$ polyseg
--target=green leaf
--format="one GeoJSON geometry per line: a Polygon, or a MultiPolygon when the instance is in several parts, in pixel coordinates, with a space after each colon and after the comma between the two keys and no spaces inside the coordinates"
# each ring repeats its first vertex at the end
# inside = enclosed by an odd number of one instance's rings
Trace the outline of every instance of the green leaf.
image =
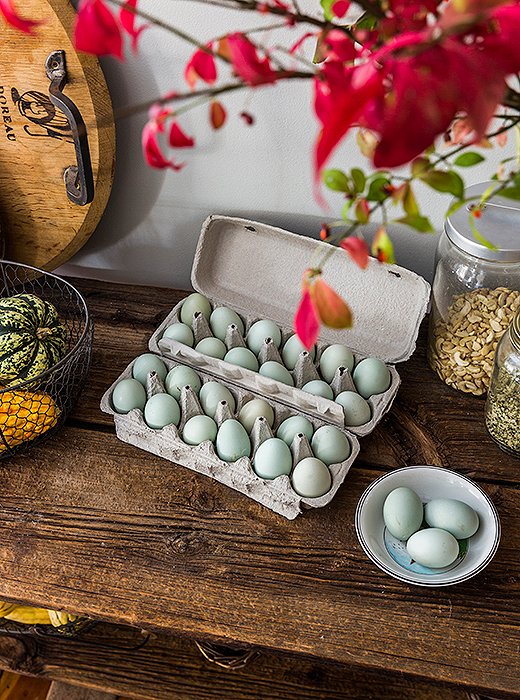
{"type": "Polygon", "coordinates": [[[418,157],[413,160],[411,164],[411,172],[414,177],[423,177],[424,173],[428,171],[430,166],[430,163],[428,159],[423,157],[418,157]]]}
{"type": "Polygon", "coordinates": [[[377,27],[378,20],[376,17],[366,12],[360,17],[360,18],[354,25],[355,29],[361,29],[372,30],[377,27]]]}
{"type": "Polygon", "coordinates": [[[332,6],[336,0],[320,0],[320,4],[322,8],[324,13],[324,17],[326,21],[330,21],[332,20],[334,16],[332,12],[332,6]]]}
{"type": "Polygon", "coordinates": [[[442,192],[450,193],[460,199],[464,194],[464,183],[461,177],[456,173],[452,171],[448,171],[430,170],[419,175],[421,180],[437,191],[442,192]]]}
{"type": "Polygon", "coordinates": [[[361,169],[357,168],[352,168],[350,175],[355,188],[356,193],[360,193],[364,190],[366,183],[366,177],[364,173],[361,169]]]}
{"type": "Polygon", "coordinates": [[[498,250],[497,246],[493,244],[481,234],[479,232],[475,224],[474,216],[470,212],[469,219],[470,227],[475,238],[483,245],[487,248],[494,250],[498,250]]]}
{"type": "Polygon", "coordinates": [[[399,223],[409,226],[422,233],[428,233],[435,232],[430,221],[427,217],[417,214],[415,215],[408,215],[396,220],[399,223]]]}
{"type": "Polygon", "coordinates": [[[355,213],[357,221],[362,224],[365,224],[369,221],[370,213],[366,199],[361,199],[356,203],[355,208],[355,213]]]}
{"type": "Polygon", "coordinates": [[[415,196],[410,185],[408,183],[404,193],[403,200],[403,208],[406,213],[410,216],[415,216],[419,215],[419,208],[417,204],[415,196]]]}
{"type": "Polygon", "coordinates": [[[484,161],[485,159],[482,155],[476,152],[469,151],[461,154],[455,159],[454,164],[460,167],[470,167],[475,165],[484,161]]]}
{"type": "Polygon", "coordinates": [[[353,202],[353,200],[348,199],[343,206],[341,213],[342,219],[346,221],[349,221],[349,212],[353,202]]]}
{"type": "Polygon", "coordinates": [[[508,187],[501,190],[498,194],[507,198],[515,200],[520,200],[520,185],[515,187],[508,187]]]}
{"type": "Polygon", "coordinates": [[[373,179],[370,183],[368,191],[366,198],[369,201],[376,201],[381,202],[387,199],[389,195],[385,189],[385,188],[389,183],[389,179],[386,177],[380,177],[373,179]]]}
{"type": "Polygon", "coordinates": [[[345,192],[350,192],[350,183],[347,175],[342,170],[336,169],[326,169],[322,175],[323,182],[328,188],[334,191],[345,192]]]}

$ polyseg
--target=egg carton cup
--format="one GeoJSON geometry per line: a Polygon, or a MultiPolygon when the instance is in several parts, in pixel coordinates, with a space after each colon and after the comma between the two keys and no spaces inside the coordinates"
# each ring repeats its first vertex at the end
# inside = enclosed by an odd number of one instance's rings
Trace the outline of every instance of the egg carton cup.
{"type": "MultiPolygon", "coordinates": [[[[331,488],[324,496],[316,498],[301,497],[293,490],[288,476],[283,475],[271,480],[262,479],[254,473],[250,458],[243,457],[232,463],[222,461],[216,453],[213,443],[207,440],[198,446],[191,446],[184,442],[180,436],[187,419],[198,413],[203,413],[196,394],[191,390],[183,389],[181,396],[181,421],[179,427],[169,425],[159,430],[152,429],[145,423],[142,410],[135,409],[124,415],[116,412],[113,407],[111,397],[116,384],[123,379],[132,377],[133,360],[101,398],[101,410],[113,416],[117,437],[123,441],[214,479],[260,503],[288,519],[294,519],[305,509],[322,507],[330,503],[359,453],[359,443],[355,436],[342,429],[351,446],[351,455],[343,462],[328,466],[333,480],[331,488]]],[[[303,413],[269,397],[223,381],[236,400],[236,410],[233,414],[227,406],[220,406],[215,419],[218,424],[231,417],[236,418],[242,407],[252,399],[263,399],[273,408],[275,419],[272,431],[266,421],[257,418],[250,435],[253,446],[253,456],[260,443],[275,434],[278,427],[286,418],[303,413]]],[[[313,454],[306,437],[296,436],[291,447],[294,463],[313,454]]],[[[149,375],[147,385],[148,398],[163,389],[158,377],[149,375]]],[[[315,430],[331,422],[314,416],[306,415],[315,430]]],[[[202,383],[220,380],[212,374],[197,370],[202,383]]],[[[169,370],[181,363],[165,357],[160,357],[169,370]]]]}

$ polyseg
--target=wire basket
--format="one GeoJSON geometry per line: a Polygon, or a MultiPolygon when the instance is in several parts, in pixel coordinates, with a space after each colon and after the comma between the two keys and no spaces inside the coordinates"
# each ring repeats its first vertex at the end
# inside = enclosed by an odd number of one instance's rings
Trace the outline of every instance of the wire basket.
{"type": "Polygon", "coordinates": [[[22,382],[0,388],[0,460],[23,451],[47,438],[61,427],[75,404],[89,371],[93,336],[93,327],[84,298],[70,283],[51,273],[29,266],[7,261],[0,261],[0,297],[4,298],[23,293],[31,293],[54,305],[58,313],[62,325],[66,327],[66,352],[60,361],[40,374],[22,382]]]}

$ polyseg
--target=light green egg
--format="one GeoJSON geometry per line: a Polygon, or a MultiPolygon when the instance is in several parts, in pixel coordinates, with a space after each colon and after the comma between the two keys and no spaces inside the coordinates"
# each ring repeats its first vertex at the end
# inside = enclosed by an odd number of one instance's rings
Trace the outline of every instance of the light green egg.
{"type": "Polygon", "coordinates": [[[267,361],[260,366],[259,373],[263,376],[265,376],[290,386],[294,386],[294,381],[289,371],[282,365],[278,362],[274,361],[267,361]]]}
{"type": "Polygon", "coordinates": [[[327,466],[320,460],[314,457],[306,457],[295,465],[291,478],[291,484],[293,489],[298,495],[308,498],[316,498],[325,495],[330,489],[332,485],[332,476],[327,466]]]}
{"type": "Polygon", "coordinates": [[[366,358],[360,362],[355,368],[353,374],[353,379],[357,390],[360,395],[366,399],[373,395],[382,393],[390,387],[391,381],[391,375],[389,370],[385,364],[380,360],[376,358],[366,358]]]}
{"type": "Polygon", "coordinates": [[[234,419],[230,419],[223,422],[218,431],[216,441],[216,451],[219,458],[224,461],[229,462],[234,462],[242,457],[249,457],[251,454],[251,444],[248,433],[240,422],[234,419]]]}
{"type": "Polygon", "coordinates": [[[336,397],[335,401],[343,407],[345,418],[345,425],[352,427],[362,426],[371,420],[371,407],[365,399],[355,392],[351,391],[343,391],[336,397]]]}
{"type": "Polygon", "coordinates": [[[299,357],[302,352],[308,352],[314,362],[316,354],[316,347],[314,346],[309,350],[303,345],[297,335],[293,335],[285,342],[282,352],[282,358],[284,363],[288,370],[292,370],[294,369],[299,357]]]}
{"type": "Polygon", "coordinates": [[[182,437],[187,444],[195,446],[207,441],[214,442],[217,436],[218,427],[213,419],[206,415],[196,415],[189,419],[186,423],[183,430],[182,437]]]}
{"type": "Polygon", "coordinates": [[[290,447],[295,437],[298,433],[303,433],[307,437],[309,441],[312,439],[314,431],[312,423],[305,416],[291,416],[283,421],[278,428],[276,435],[281,439],[290,447]]]}
{"type": "Polygon", "coordinates": [[[274,344],[279,348],[282,341],[282,337],[280,329],[273,321],[267,319],[263,320],[259,320],[252,325],[247,333],[246,340],[247,345],[251,351],[258,355],[267,338],[271,338],[274,344]]]}
{"type": "Polygon", "coordinates": [[[242,336],[244,335],[245,329],[243,321],[237,313],[230,308],[222,306],[214,309],[210,317],[210,327],[215,337],[223,341],[225,341],[227,330],[230,325],[236,325],[242,336]]]}
{"type": "Polygon", "coordinates": [[[191,386],[194,391],[198,394],[202,384],[200,377],[189,367],[182,365],[177,365],[170,370],[166,377],[165,386],[168,393],[172,395],[175,399],[179,400],[182,392],[182,388],[186,386],[191,386]]]}
{"type": "Polygon", "coordinates": [[[192,330],[189,326],[183,323],[174,323],[167,327],[164,332],[162,337],[172,339],[188,346],[193,347],[194,343],[194,338],[192,330]]]}
{"type": "Polygon", "coordinates": [[[224,360],[230,363],[258,373],[259,368],[259,364],[257,359],[253,352],[247,348],[241,347],[236,347],[229,350],[225,355],[224,360]]]}
{"type": "Polygon", "coordinates": [[[443,529],[451,533],[455,538],[460,539],[469,538],[477,532],[479,525],[479,517],[475,510],[465,503],[459,500],[439,498],[430,501],[425,505],[424,510],[425,520],[431,527],[443,529]]]}
{"type": "Polygon", "coordinates": [[[333,381],[336,372],[339,367],[344,367],[352,371],[354,364],[354,358],[353,354],[346,346],[339,344],[333,344],[324,349],[321,355],[319,365],[319,370],[323,379],[329,383],[333,381]]]}
{"type": "Polygon", "coordinates": [[[199,399],[204,412],[211,417],[214,418],[218,405],[222,401],[227,401],[229,407],[232,413],[234,413],[236,408],[236,403],[234,397],[227,387],[220,383],[215,381],[210,381],[203,384],[199,394],[199,399]]]}
{"type": "Polygon", "coordinates": [[[249,434],[257,417],[264,416],[270,427],[273,426],[275,417],[273,408],[268,402],[262,399],[254,399],[249,401],[241,408],[238,419],[249,434]]]}
{"type": "Polygon", "coordinates": [[[423,520],[423,505],[418,495],[411,489],[407,487],[398,487],[389,493],[384,502],[383,507],[383,519],[386,527],[393,536],[400,540],[405,541],[420,528],[423,520]]]}
{"type": "Polygon", "coordinates": [[[337,464],[347,460],[351,453],[351,446],[349,441],[345,434],[335,427],[326,425],[319,428],[312,437],[311,446],[314,455],[328,466],[332,464],[337,464]]]}
{"type": "Polygon", "coordinates": [[[292,468],[292,455],[290,449],[284,441],[276,437],[265,440],[257,449],[253,462],[253,471],[260,477],[267,480],[271,480],[282,475],[289,475],[292,468]]]}
{"type": "Polygon", "coordinates": [[[132,367],[132,372],[133,378],[137,379],[145,387],[148,373],[154,370],[163,382],[165,380],[168,370],[164,362],[157,356],[151,353],[146,353],[136,358],[132,367]]]}
{"type": "Polygon", "coordinates": [[[148,426],[154,429],[161,429],[167,425],[173,424],[177,426],[179,424],[181,413],[179,405],[173,396],[165,393],[160,393],[152,396],[146,403],[144,409],[144,419],[148,426]]]}
{"type": "Polygon", "coordinates": [[[406,544],[406,548],[410,558],[423,566],[431,568],[442,568],[450,565],[456,560],[459,554],[459,544],[456,538],[450,533],[444,530],[436,528],[429,528],[420,530],[411,535],[406,544]]]}
{"type": "Polygon", "coordinates": [[[193,315],[198,312],[202,313],[208,321],[213,310],[209,301],[204,295],[196,292],[188,296],[184,301],[181,308],[180,316],[183,323],[191,327],[193,322],[193,315]]]}
{"type": "Polygon", "coordinates": [[[334,398],[333,392],[330,386],[325,382],[321,380],[313,380],[308,382],[302,387],[302,391],[331,400],[335,399],[334,398]]]}
{"type": "Polygon", "coordinates": [[[146,393],[144,387],[138,380],[131,378],[127,378],[118,382],[114,388],[112,395],[112,404],[116,412],[122,414],[126,414],[130,411],[136,408],[143,410],[146,402],[146,393]]]}
{"type": "Polygon", "coordinates": [[[224,359],[227,352],[227,349],[223,341],[214,337],[208,337],[203,339],[195,346],[195,350],[205,355],[219,359],[224,359]]]}

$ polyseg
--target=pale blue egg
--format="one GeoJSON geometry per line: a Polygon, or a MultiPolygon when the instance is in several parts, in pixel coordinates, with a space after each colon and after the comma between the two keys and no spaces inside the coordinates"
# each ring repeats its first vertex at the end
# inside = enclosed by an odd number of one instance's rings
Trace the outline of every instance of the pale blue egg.
{"type": "Polygon", "coordinates": [[[186,423],[183,430],[182,437],[187,444],[195,446],[207,441],[214,442],[217,436],[218,427],[214,420],[205,415],[196,415],[189,419],[186,423]]]}
{"type": "Polygon", "coordinates": [[[366,399],[373,395],[382,393],[390,387],[391,381],[391,375],[389,370],[385,364],[380,360],[376,358],[366,358],[360,362],[355,368],[353,374],[353,379],[357,390],[360,395],[366,399]]]}
{"type": "Polygon", "coordinates": [[[274,344],[279,348],[282,341],[282,337],[280,329],[273,321],[265,319],[267,320],[259,320],[252,325],[247,333],[246,340],[247,345],[251,351],[258,355],[266,339],[270,337],[274,344]]]}
{"type": "Polygon", "coordinates": [[[222,306],[214,309],[210,317],[210,327],[215,337],[225,342],[227,330],[230,325],[236,325],[242,336],[244,335],[245,330],[243,321],[235,311],[227,307],[222,306]]]}
{"type": "Polygon", "coordinates": [[[289,371],[282,365],[278,362],[274,361],[267,361],[260,366],[259,373],[263,376],[265,376],[290,386],[294,386],[294,381],[289,371]]]}
{"type": "Polygon", "coordinates": [[[345,418],[345,423],[347,426],[354,427],[363,425],[370,421],[371,417],[371,407],[365,399],[355,392],[349,391],[343,391],[336,397],[335,401],[343,407],[345,418]]]}
{"type": "Polygon", "coordinates": [[[167,392],[172,395],[175,399],[179,400],[182,392],[182,388],[186,386],[191,386],[194,391],[198,394],[202,384],[200,377],[189,367],[182,365],[177,365],[167,374],[165,384],[167,392]]]}
{"type": "Polygon", "coordinates": [[[258,360],[250,349],[242,347],[236,347],[229,350],[225,355],[224,360],[232,364],[257,372],[259,368],[258,360]]]}
{"type": "Polygon", "coordinates": [[[288,418],[283,421],[278,428],[276,435],[281,439],[289,446],[291,446],[295,436],[300,433],[305,434],[309,441],[311,440],[314,432],[313,424],[305,417],[300,415],[296,415],[288,418]]]}
{"type": "Polygon", "coordinates": [[[273,426],[275,417],[273,408],[268,402],[262,399],[253,399],[244,404],[239,413],[238,419],[249,434],[257,417],[263,416],[271,428],[273,426]]]}
{"type": "Polygon", "coordinates": [[[325,382],[321,380],[313,380],[306,383],[302,388],[302,390],[308,393],[328,399],[333,401],[334,397],[333,392],[330,386],[325,382]]]}
{"type": "Polygon", "coordinates": [[[459,554],[459,545],[457,539],[450,533],[444,530],[436,528],[430,528],[417,531],[411,535],[406,544],[406,548],[410,558],[423,566],[431,568],[442,568],[450,565],[456,560],[459,554]]]}
{"type": "Polygon", "coordinates": [[[203,339],[195,346],[195,350],[205,355],[219,359],[224,359],[227,352],[226,346],[222,340],[214,337],[208,337],[203,339]]]}
{"type": "Polygon", "coordinates": [[[479,518],[477,513],[467,504],[459,500],[439,498],[430,501],[425,505],[424,512],[426,521],[431,527],[445,530],[449,532],[458,539],[462,539],[470,537],[477,532],[479,525],[479,518]]]}
{"type": "Polygon", "coordinates": [[[192,330],[189,326],[183,323],[174,323],[167,327],[164,332],[162,337],[172,339],[188,346],[193,347],[194,343],[194,338],[192,330]]]}
{"type": "Polygon", "coordinates": [[[134,378],[127,378],[118,382],[114,388],[112,395],[112,404],[117,413],[125,414],[136,408],[143,410],[146,402],[146,393],[142,384],[134,378]]]}
{"type": "Polygon", "coordinates": [[[229,407],[232,413],[235,413],[236,403],[234,397],[227,387],[220,383],[215,381],[211,381],[203,384],[199,394],[199,399],[204,412],[211,417],[214,418],[218,405],[222,401],[227,401],[229,407]]]}
{"type": "Polygon", "coordinates": [[[306,457],[295,465],[291,478],[292,489],[300,496],[310,498],[316,498],[322,496],[328,492],[332,485],[332,476],[327,466],[320,460],[314,457],[306,457]]]}
{"type": "Polygon", "coordinates": [[[168,370],[164,362],[157,356],[151,353],[145,353],[135,359],[132,368],[132,376],[136,379],[144,386],[146,385],[147,376],[149,372],[155,371],[162,381],[164,381],[167,374],[168,370]]]}
{"type": "Polygon", "coordinates": [[[346,346],[339,344],[333,344],[324,349],[321,355],[319,365],[319,370],[324,380],[329,383],[333,381],[336,372],[339,367],[344,367],[351,371],[354,365],[354,358],[353,354],[346,346]]]}
{"type": "Polygon", "coordinates": [[[203,295],[199,293],[193,293],[186,298],[183,303],[181,309],[180,316],[183,323],[191,327],[193,322],[193,315],[198,312],[202,313],[208,321],[209,320],[212,310],[209,300],[203,295]]]}
{"type": "Polygon", "coordinates": [[[218,431],[216,439],[216,451],[219,458],[224,461],[229,462],[234,462],[242,457],[249,457],[251,453],[251,444],[248,433],[240,422],[234,419],[230,419],[223,422],[218,431]]]}
{"type": "Polygon", "coordinates": [[[167,425],[173,424],[177,426],[179,424],[181,413],[179,405],[175,399],[171,395],[164,393],[160,393],[151,397],[146,403],[144,409],[144,419],[148,426],[154,429],[161,429],[167,425]]]}
{"type": "Polygon", "coordinates": [[[393,536],[400,540],[406,540],[421,527],[423,520],[423,505],[418,495],[411,489],[407,487],[398,487],[389,493],[384,502],[383,507],[383,519],[386,527],[393,536]]]}
{"type": "Polygon", "coordinates": [[[258,476],[267,480],[271,480],[282,475],[289,475],[292,468],[292,454],[287,444],[282,440],[278,438],[270,438],[261,443],[257,450],[253,462],[253,469],[258,476]]]}
{"type": "MultiPolygon", "coordinates": [[[[297,335],[293,335],[285,342],[282,352],[282,358],[287,369],[292,370],[294,369],[299,357],[302,352],[307,352],[307,348],[303,345],[297,335]]],[[[308,351],[313,361],[314,361],[316,354],[316,347],[314,346],[308,351]]]]}
{"type": "Polygon", "coordinates": [[[334,464],[344,462],[350,456],[351,450],[351,446],[349,441],[345,434],[335,427],[326,425],[319,428],[312,437],[311,446],[314,455],[328,466],[334,464]]]}

